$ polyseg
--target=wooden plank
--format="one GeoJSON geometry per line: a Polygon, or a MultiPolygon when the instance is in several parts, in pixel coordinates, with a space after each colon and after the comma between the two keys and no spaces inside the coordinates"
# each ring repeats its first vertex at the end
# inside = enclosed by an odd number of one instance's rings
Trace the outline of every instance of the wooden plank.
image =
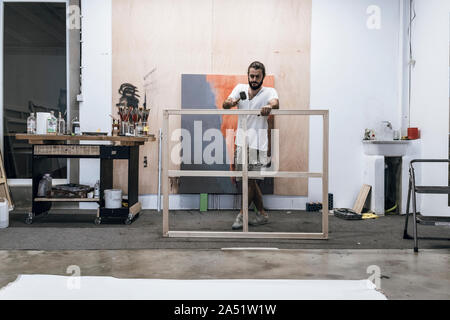
{"type": "Polygon", "coordinates": [[[81,136],[57,135],[36,135],[22,134],[20,133],[15,135],[16,139],[21,140],[28,140],[30,144],[41,144],[45,141],[51,141],[55,142],[61,141],[65,142],[84,141],[103,141],[120,142],[129,143],[142,144],[148,141],[156,141],[155,135],[151,135],[146,137],[139,137],[117,136],[87,136],[89,135],[81,136]]]}
{"type": "Polygon", "coordinates": [[[264,172],[251,171],[247,174],[250,178],[259,177],[267,177],[286,178],[290,179],[301,178],[322,178],[322,173],[302,172],[288,172],[276,171],[272,172],[268,171],[264,172]]]}
{"type": "MultiPolygon", "coordinates": [[[[249,204],[248,193],[248,158],[247,139],[243,139],[242,154],[242,198],[243,224],[243,232],[248,233],[249,229],[248,224],[248,208],[249,204]]],[[[248,136],[247,135],[247,117],[244,117],[242,122],[243,126],[242,126],[244,133],[244,137],[248,136]]]]}
{"type": "Polygon", "coordinates": [[[163,236],[168,236],[169,228],[169,178],[168,174],[169,156],[169,146],[170,144],[168,134],[169,116],[167,112],[164,112],[163,128],[162,133],[162,178],[163,200],[163,236]]]}
{"type": "Polygon", "coordinates": [[[7,178],[4,166],[3,156],[2,155],[0,151],[0,175],[2,179],[2,181],[0,184],[0,193],[7,199],[8,203],[9,210],[13,210],[14,208],[14,204],[12,199],[11,196],[10,190],[7,182],[7,178]]]}
{"type": "Polygon", "coordinates": [[[354,211],[357,213],[361,214],[364,207],[364,205],[367,199],[367,197],[371,189],[371,186],[369,185],[364,184],[361,189],[359,193],[356,201],[353,207],[353,211],[354,211]]]}
{"type": "MultiPolygon", "coordinates": [[[[244,173],[237,171],[210,171],[194,170],[196,171],[188,170],[169,170],[169,177],[242,177],[244,173]]],[[[248,178],[265,177],[290,178],[322,178],[322,173],[296,172],[276,172],[278,171],[262,173],[255,171],[248,171],[248,178]]]]}
{"type": "MultiPolygon", "coordinates": [[[[113,0],[112,5],[112,106],[121,98],[117,91],[122,83],[128,82],[138,87],[142,99],[147,92],[147,104],[151,107],[150,128],[161,128],[163,120],[163,109],[181,109],[181,74],[246,74],[248,65],[256,59],[265,63],[268,73],[275,76],[276,88],[280,96],[282,110],[309,108],[310,84],[310,68],[311,0],[292,0],[288,1],[268,0],[186,0],[113,0]],[[248,29],[248,21],[259,21],[258,36],[251,32],[241,32],[248,29]],[[123,17],[134,17],[131,20],[123,17]]],[[[282,156],[293,160],[287,162],[284,171],[308,171],[309,120],[305,119],[291,119],[287,118],[276,124],[279,128],[283,127],[282,140],[293,136],[300,141],[296,152],[287,152],[288,146],[281,148],[282,156]]],[[[158,177],[158,144],[146,143],[141,149],[141,154],[148,157],[148,167],[144,168],[141,160],[139,171],[144,177],[158,177]]],[[[275,182],[276,192],[299,195],[307,195],[307,179],[299,179],[292,184],[275,182]]],[[[145,194],[157,194],[157,178],[140,180],[139,190],[145,194]]],[[[118,163],[115,167],[115,187],[126,189],[125,175],[128,170],[118,163]]],[[[180,129],[181,117],[172,117],[169,124],[180,129]]],[[[112,114],[117,114],[116,107],[112,107],[112,114]]],[[[172,165],[172,170],[180,167],[172,165]]]]}
{"type": "Polygon", "coordinates": [[[97,202],[101,200],[97,198],[96,198],[35,198],[34,201],[37,202],[97,202]]]}
{"type": "MultiPolygon", "coordinates": [[[[215,110],[213,109],[185,109],[181,110],[168,110],[169,115],[259,115],[261,111],[249,110],[242,110],[232,109],[228,110],[220,109],[215,110]]],[[[328,110],[303,110],[297,109],[302,106],[296,106],[295,109],[281,110],[272,110],[271,115],[290,116],[297,115],[310,116],[323,116],[327,114],[328,110]]]]}
{"type": "Polygon", "coordinates": [[[234,171],[204,171],[198,170],[194,171],[188,170],[169,170],[169,174],[168,172],[169,177],[242,177],[242,172],[234,171]]]}
{"type": "Polygon", "coordinates": [[[322,184],[322,231],[327,239],[328,237],[328,233],[329,229],[328,222],[328,209],[329,203],[328,195],[329,183],[328,179],[329,175],[329,116],[328,111],[323,117],[323,148],[322,155],[323,153],[322,184]]]}
{"type": "Polygon", "coordinates": [[[142,209],[142,206],[140,202],[135,203],[129,210],[129,213],[133,215],[134,216],[139,213],[142,209]]]}
{"type": "Polygon", "coordinates": [[[326,235],[322,233],[284,233],[272,232],[268,233],[258,232],[213,232],[191,231],[168,231],[168,237],[173,238],[226,238],[230,239],[234,238],[255,239],[299,239],[318,240],[322,240],[327,239],[326,235]]]}
{"type": "MultiPolygon", "coordinates": [[[[144,101],[145,92],[147,95],[147,105],[150,109],[149,123],[150,129],[156,131],[163,126],[163,109],[172,108],[180,109],[181,95],[181,73],[206,74],[212,72],[211,63],[211,37],[213,0],[190,0],[186,1],[174,0],[113,0],[112,5],[112,111],[113,115],[117,114],[116,104],[120,97],[118,90],[122,83],[127,82],[137,86],[141,97],[140,104],[144,101]]],[[[141,178],[139,184],[140,194],[156,194],[158,185],[158,144],[147,143],[141,147],[141,155],[139,171],[141,178]],[[142,156],[147,156],[148,166],[144,168],[142,156]]],[[[127,174],[126,166],[122,164],[115,164],[114,186],[126,189],[126,179],[119,177],[127,174]]],[[[181,128],[181,117],[171,117],[168,129],[169,138],[172,128],[181,128]]],[[[170,169],[179,169],[180,166],[171,164],[170,169]]],[[[177,186],[170,191],[177,192],[177,186]]]]}

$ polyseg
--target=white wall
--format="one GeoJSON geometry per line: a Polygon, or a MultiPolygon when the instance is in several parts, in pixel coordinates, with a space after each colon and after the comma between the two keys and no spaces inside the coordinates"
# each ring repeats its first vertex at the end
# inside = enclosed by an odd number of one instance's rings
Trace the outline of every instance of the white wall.
{"type": "MultiPolygon", "coordinates": [[[[400,129],[402,121],[402,111],[399,81],[401,76],[399,61],[400,1],[392,0],[313,0],[311,71],[311,109],[330,108],[330,166],[329,191],[334,194],[335,207],[352,207],[363,182],[363,151],[361,142],[365,128],[375,128],[382,119],[391,121],[395,129],[400,129]],[[367,29],[367,8],[371,5],[378,5],[381,10],[381,30],[371,30],[367,29]]],[[[111,25],[110,8],[111,0],[84,0],[82,4],[83,12],[83,89],[84,101],[80,109],[89,111],[90,118],[98,121],[107,119],[108,123],[101,126],[109,126],[110,94],[111,87],[109,70],[111,25]],[[92,10],[95,14],[95,19],[89,19],[88,13],[92,15],[92,10]]],[[[321,151],[321,120],[314,118],[311,123],[310,160],[310,171],[321,171],[322,158],[321,151]]],[[[310,179],[310,198],[282,200],[284,206],[304,209],[305,201],[320,201],[322,196],[321,183],[319,179],[310,179]]],[[[92,177],[97,168],[84,166],[82,170],[83,181],[95,182],[92,177]]],[[[96,130],[98,125],[82,115],[82,129],[96,130]]],[[[156,208],[156,197],[140,198],[146,208],[156,208]]],[[[281,206],[281,202],[268,196],[266,203],[272,207],[281,206]]],[[[224,208],[230,206],[221,202],[224,208]]]]}
{"type": "MultiPolygon", "coordinates": [[[[422,144],[422,158],[431,158],[448,159],[449,108],[449,43],[450,37],[449,30],[450,0],[416,0],[416,12],[417,16],[413,28],[413,49],[416,65],[412,72],[411,122],[411,126],[420,127],[422,144]]],[[[450,208],[447,204],[447,195],[423,195],[421,207],[422,214],[431,215],[450,215],[450,208]]],[[[441,165],[435,170],[431,165],[423,166],[421,177],[423,185],[448,185],[448,172],[447,166],[441,165]]]]}
{"type": "MultiPolygon", "coordinates": [[[[86,132],[94,132],[98,130],[110,133],[111,129],[111,119],[109,115],[111,112],[112,90],[112,33],[111,35],[112,27],[111,21],[112,17],[112,11],[111,0],[81,0],[82,17],[82,88],[83,102],[80,103],[80,123],[81,131],[86,132]]],[[[88,184],[93,186],[100,176],[100,160],[80,160],[80,184],[88,184]]],[[[91,204],[81,204],[80,208],[88,208],[92,206],[91,204]]]]}
{"type": "MultiPolygon", "coordinates": [[[[401,129],[401,108],[399,102],[399,10],[400,2],[391,0],[313,0],[311,68],[311,110],[323,107],[330,110],[330,117],[329,192],[334,194],[335,207],[352,208],[363,182],[363,172],[364,168],[362,140],[365,127],[376,129],[380,121],[387,120],[392,122],[394,129],[401,129]],[[381,28],[377,30],[369,29],[366,24],[369,16],[366,9],[372,5],[377,5],[381,10],[381,28]]],[[[313,119],[310,143],[310,171],[320,170],[321,165],[320,147],[322,136],[313,129],[319,121],[313,119]]],[[[321,189],[320,182],[310,180],[310,197],[315,201],[321,200],[321,189]]]]}

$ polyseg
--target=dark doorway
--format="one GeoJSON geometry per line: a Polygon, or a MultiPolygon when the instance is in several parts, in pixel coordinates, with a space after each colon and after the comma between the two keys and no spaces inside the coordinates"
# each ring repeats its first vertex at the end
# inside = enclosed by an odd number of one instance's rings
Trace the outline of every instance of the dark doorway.
{"type": "MultiPolygon", "coordinates": [[[[4,124],[4,149],[5,167],[8,178],[31,178],[31,146],[24,141],[15,139],[15,133],[25,133],[27,119],[31,112],[47,112],[54,111],[55,115],[66,113],[67,80],[66,41],[66,3],[9,3],[5,2],[4,7],[4,102],[3,118],[4,124]]],[[[67,178],[67,161],[63,159],[52,159],[50,165],[52,178],[67,178]]]]}

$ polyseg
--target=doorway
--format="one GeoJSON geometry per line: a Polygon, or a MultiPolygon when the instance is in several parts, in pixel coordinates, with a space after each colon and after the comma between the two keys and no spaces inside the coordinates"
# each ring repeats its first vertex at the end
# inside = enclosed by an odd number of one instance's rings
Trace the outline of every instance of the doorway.
{"type": "MultiPolygon", "coordinates": [[[[27,129],[27,119],[31,112],[53,112],[57,118],[60,112],[63,117],[67,115],[67,49],[66,2],[27,2],[3,1],[3,62],[3,109],[2,138],[5,168],[8,179],[30,179],[32,175],[31,159],[32,153],[32,147],[25,141],[15,139],[15,133],[25,133],[27,129]]],[[[56,179],[67,179],[67,159],[53,159],[47,164],[49,173],[56,179]]]]}

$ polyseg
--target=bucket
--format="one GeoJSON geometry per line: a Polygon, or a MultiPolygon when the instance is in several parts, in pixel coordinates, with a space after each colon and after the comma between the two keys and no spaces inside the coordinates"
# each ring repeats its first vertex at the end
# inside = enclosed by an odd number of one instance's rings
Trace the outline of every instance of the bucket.
{"type": "Polygon", "coordinates": [[[5,228],[7,228],[9,225],[9,217],[8,202],[6,199],[2,198],[0,198],[0,229],[5,228]]]}
{"type": "Polygon", "coordinates": [[[42,112],[37,112],[36,119],[36,134],[47,134],[47,123],[48,117],[49,119],[51,115],[50,113],[42,112]]]}
{"type": "Polygon", "coordinates": [[[115,209],[122,208],[122,190],[118,189],[109,189],[111,190],[106,190],[104,191],[105,203],[105,208],[110,209],[115,209]]]}

